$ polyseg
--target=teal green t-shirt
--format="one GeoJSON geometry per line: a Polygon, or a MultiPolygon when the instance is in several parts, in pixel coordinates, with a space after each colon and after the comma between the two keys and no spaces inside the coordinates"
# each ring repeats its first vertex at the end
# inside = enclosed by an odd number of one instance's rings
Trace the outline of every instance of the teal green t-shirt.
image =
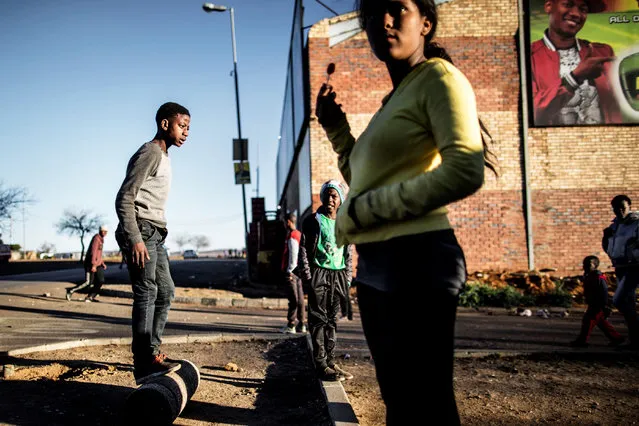
{"type": "Polygon", "coordinates": [[[317,266],[327,269],[336,270],[345,269],[345,263],[343,247],[338,247],[336,243],[335,232],[335,221],[322,214],[318,214],[317,217],[319,218],[320,230],[318,238],[316,255],[314,261],[317,266]]]}

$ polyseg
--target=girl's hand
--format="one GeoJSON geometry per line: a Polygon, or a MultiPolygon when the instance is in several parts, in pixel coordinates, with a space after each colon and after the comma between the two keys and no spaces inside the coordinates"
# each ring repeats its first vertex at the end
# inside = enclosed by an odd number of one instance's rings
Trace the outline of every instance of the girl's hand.
{"type": "Polygon", "coordinates": [[[331,127],[337,125],[339,122],[345,115],[341,108],[341,104],[337,104],[335,100],[337,94],[333,91],[333,87],[329,84],[324,83],[321,87],[316,100],[316,104],[315,113],[320,124],[325,127],[331,127]]]}

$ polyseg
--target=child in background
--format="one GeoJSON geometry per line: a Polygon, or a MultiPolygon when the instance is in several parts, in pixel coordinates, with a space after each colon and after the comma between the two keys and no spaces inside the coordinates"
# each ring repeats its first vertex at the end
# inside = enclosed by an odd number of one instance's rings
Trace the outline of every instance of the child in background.
{"type": "Polygon", "coordinates": [[[584,294],[588,307],[583,317],[581,331],[579,336],[569,344],[574,347],[587,347],[590,334],[593,328],[597,326],[601,329],[609,340],[611,346],[618,346],[625,340],[615,329],[607,319],[608,307],[608,288],[605,275],[598,270],[600,260],[595,256],[586,256],[583,261],[584,278],[583,276],[584,294]]]}
{"type": "Polygon", "coordinates": [[[287,321],[287,325],[282,331],[287,334],[306,333],[305,317],[306,311],[303,287],[300,278],[294,272],[297,268],[299,252],[299,244],[301,240],[301,233],[296,227],[297,215],[291,211],[286,217],[287,236],[286,237],[282,261],[282,268],[287,286],[288,302],[287,321]]]}

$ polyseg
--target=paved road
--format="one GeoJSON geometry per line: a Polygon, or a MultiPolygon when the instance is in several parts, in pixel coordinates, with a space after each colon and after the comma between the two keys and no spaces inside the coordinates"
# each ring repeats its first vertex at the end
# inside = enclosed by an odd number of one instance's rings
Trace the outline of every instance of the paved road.
{"type": "MultiPolygon", "coordinates": [[[[102,297],[100,303],[67,302],[64,297],[65,289],[82,274],[82,269],[0,278],[0,352],[24,347],[72,340],[105,337],[130,337],[131,299],[118,297],[102,297]]],[[[456,348],[459,353],[479,351],[522,351],[526,352],[571,350],[565,344],[576,337],[580,325],[581,313],[577,310],[567,318],[556,317],[548,318],[511,316],[501,309],[476,311],[471,309],[460,309],[457,326],[456,348]]],[[[244,334],[276,333],[285,323],[285,311],[249,308],[225,308],[176,302],[171,309],[165,335],[225,333],[244,334]]],[[[172,264],[179,285],[190,281],[199,285],[215,279],[229,279],[243,271],[243,263],[201,259],[197,261],[177,261],[172,264]]],[[[338,354],[347,353],[364,356],[368,353],[358,314],[356,311],[354,321],[341,321],[338,326],[338,354]]],[[[610,351],[602,334],[595,329],[589,350],[610,351]]],[[[109,284],[120,278],[127,282],[126,271],[116,267],[107,269],[109,284]]],[[[423,340],[428,345],[428,329],[415,328],[416,347],[423,340]]],[[[619,315],[613,315],[612,322],[623,333],[627,332],[619,315]]],[[[430,327],[437,327],[437,318],[433,318],[425,323],[430,327]]],[[[413,323],[405,327],[417,327],[413,323]]]]}
{"type": "MultiPolygon", "coordinates": [[[[170,262],[172,275],[177,286],[209,287],[220,288],[227,286],[234,280],[242,280],[247,276],[246,264],[245,260],[223,259],[208,259],[181,260],[174,260],[170,262]]],[[[0,288],[2,281],[51,282],[79,282],[84,281],[85,274],[82,267],[53,271],[0,276],[0,288]]],[[[107,282],[116,283],[130,283],[127,268],[120,269],[118,265],[109,265],[105,272],[105,278],[107,282]]]]}

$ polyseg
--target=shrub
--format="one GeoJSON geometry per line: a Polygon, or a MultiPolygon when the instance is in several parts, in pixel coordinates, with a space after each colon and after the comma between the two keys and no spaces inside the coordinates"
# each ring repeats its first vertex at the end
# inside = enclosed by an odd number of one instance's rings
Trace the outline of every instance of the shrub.
{"type": "Polygon", "coordinates": [[[510,308],[520,306],[535,306],[544,305],[570,307],[572,302],[572,297],[568,292],[558,289],[550,293],[546,293],[538,296],[527,295],[512,286],[508,286],[501,288],[494,288],[488,285],[475,282],[467,282],[465,287],[460,294],[460,298],[459,305],[465,307],[478,307],[482,306],[510,308]]]}
{"type": "Polygon", "coordinates": [[[476,307],[481,306],[481,297],[479,293],[479,288],[483,285],[476,283],[472,283],[468,282],[465,287],[460,294],[459,299],[459,305],[466,307],[476,307]]]}
{"type": "Polygon", "coordinates": [[[573,296],[569,293],[559,288],[554,291],[543,294],[537,296],[537,306],[556,306],[568,308],[572,306],[573,296]]]}

